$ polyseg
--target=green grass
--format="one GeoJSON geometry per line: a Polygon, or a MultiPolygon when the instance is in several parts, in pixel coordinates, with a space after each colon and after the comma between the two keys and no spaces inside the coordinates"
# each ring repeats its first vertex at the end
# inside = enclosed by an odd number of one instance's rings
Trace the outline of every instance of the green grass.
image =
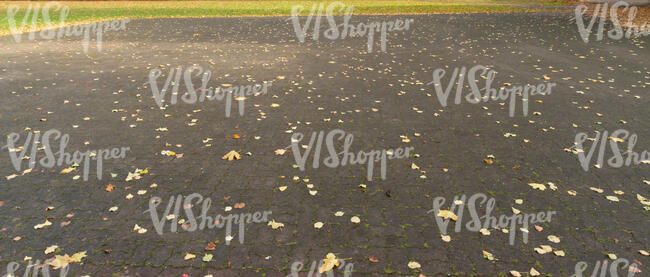
{"type": "MultiPolygon", "coordinates": [[[[292,6],[299,5],[304,6],[302,14],[307,16],[313,4],[326,3],[333,1],[96,1],[66,1],[58,3],[69,7],[69,13],[65,21],[65,25],[126,18],[193,17],[263,16],[286,16],[291,15],[292,6]]],[[[402,1],[342,1],[347,6],[354,6],[354,14],[402,14],[425,13],[465,13],[526,12],[536,10],[532,8],[513,6],[508,4],[547,6],[557,5],[557,2],[549,2],[543,0],[438,0],[434,2],[400,0],[402,1]]],[[[20,26],[26,11],[30,4],[44,6],[46,1],[0,1],[0,10],[3,18],[0,22],[0,35],[5,35],[10,33],[9,21],[7,17],[7,13],[9,5],[17,5],[19,9],[15,17],[16,24],[20,26]]],[[[55,24],[59,23],[60,13],[51,9],[50,13],[50,20],[55,24]]],[[[44,29],[44,25],[42,14],[38,16],[37,29],[44,29]]]]}

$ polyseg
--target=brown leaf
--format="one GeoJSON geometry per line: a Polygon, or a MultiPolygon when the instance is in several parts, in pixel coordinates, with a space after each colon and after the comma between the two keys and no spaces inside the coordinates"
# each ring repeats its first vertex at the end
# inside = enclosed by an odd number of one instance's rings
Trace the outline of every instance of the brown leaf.
{"type": "Polygon", "coordinates": [[[216,249],[216,244],[212,242],[209,242],[205,247],[205,251],[212,251],[216,249]]]}
{"type": "Polygon", "coordinates": [[[375,256],[369,256],[368,258],[370,262],[377,263],[379,261],[377,257],[375,256]]]}
{"type": "Polygon", "coordinates": [[[110,192],[115,188],[114,185],[110,184],[108,184],[105,189],[107,192],[110,192]]]}
{"type": "Polygon", "coordinates": [[[61,222],[60,225],[60,227],[63,227],[68,225],[72,222],[70,221],[64,221],[66,222],[61,222]]]}
{"type": "Polygon", "coordinates": [[[234,208],[240,209],[245,207],[246,204],[242,202],[243,203],[236,203],[234,204],[234,208]]]}

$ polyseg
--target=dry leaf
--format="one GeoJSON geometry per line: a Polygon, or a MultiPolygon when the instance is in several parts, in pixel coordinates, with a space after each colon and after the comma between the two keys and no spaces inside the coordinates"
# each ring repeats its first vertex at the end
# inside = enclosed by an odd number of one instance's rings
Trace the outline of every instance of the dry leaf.
{"type": "Polygon", "coordinates": [[[328,253],[325,259],[323,259],[323,264],[319,269],[319,273],[323,273],[326,272],[339,265],[339,262],[335,255],[332,253],[328,253]]]}
{"type": "Polygon", "coordinates": [[[276,222],[273,220],[271,220],[267,225],[272,227],[272,229],[284,228],[284,224],[282,223],[276,222]]]}
{"type": "Polygon", "coordinates": [[[544,184],[534,183],[529,183],[529,187],[530,185],[533,189],[537,189],[543,191],[547,188],[546,187],[544,184]]]}
{"type": "Polygon", "coordinates": [[[184,256],[184,260],[188,260],[193,259],[197,256],[196,255],[189,253],[188,253],[184,256]]]}
{"type": "Polygon", "coordinates": [[[540,274],[537,270],[531,267],[530,272],[529,271],[530,276],[539,276],[540,274]]]}
{"type": "Polygon", "coordinates": [[[408,264],[408,267],[411,269],[416,269],[421,268],[421,266],[418,262],[414,261],[410,261],[408,264]]]}
{"type": "Polygon", "coordinates": [[[237,160],[241,159],[241,158],[240,154],[233,150],[223,156],[222,159],[223,160],[227,159],[228,161],[237,160]]]}
{"type": "Polygon", "coordinates": [[[50,265],[54,267],[54,269],[58,269],[64,267],[70,263],[75,262],[81,262],[82,258],[86,257],[86,251],[76,253],[71,256],[71,257],[66,254],[63,256],[57,255],[56,254],[54,259],[48,263],[50,265]]]}
{"type": "Polygon", "coordinates": [[[204,247],[205,251],[212,251],[216,249],[216,244],[212,242],[210,242],[204,247]]]}
{"type": "Polygon", "coordinates": [[[59,173],[62,174],[66,174],[71,172],[75,170],[75,167],[69,167],[64,169],[59,173]]]}
{"type": "Polygon", "coordinates": [[[45,254],[49,254],[54,252],[58,247],[57,245],[54,245],[47,247],[44,251],[45,254]]]}
{"type": "Polygon", "coordinates": [[[482,253],[483,253],[483,257],[491,261],[495,260],[494,255],[489,252],[483,250],[482,253]]]}
{"type": "Polygon", "coordinates": [[[52,225],[53,224],[46,219],[46,221],[44,223],[38,224],[34,226],[34,229],[42,229],[44,227],[52,225]]]}
{"type": "Polygon", "coordinates": [[[457,220],[457,216],[452,212],[448,210],[440,210],[437,216],[444,218],[442,219],[446,219],[450,218],[454,221],[455,221],[457,220]]]}

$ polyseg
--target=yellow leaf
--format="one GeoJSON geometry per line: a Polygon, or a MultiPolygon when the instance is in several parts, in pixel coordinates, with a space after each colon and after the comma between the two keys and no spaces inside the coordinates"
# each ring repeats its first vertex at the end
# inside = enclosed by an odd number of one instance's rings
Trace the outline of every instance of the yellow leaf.
{"type": "Polygon", "coordinates": [[[617,258],[617,256],[615,254],[611,253],[607,254],[607,256],[612,260],[616,260],[617,258]]]}
{"type": "Polygon", "coordinates": [[[356,216],[354,216],[351,218],[351,222],[356,224],[360,223],[360,218],[356,216]]]}
{"type": "Polygon", "coordinates": [[[237,160],[241,159],[241,158],[240,154],[233,150],[223,156],[222,159],[223,160],[227,159],[228,161],[237,160]]]}
{"type": "Polygon", "coordinates": [[[411,260],[408,264],[408,266],[410,269],[414,269],[421,268],[421,266],[418,262],[412,261],[411,260]]]}
{"type": "Polygon", "coordinates": [[[441,234],[441,239],[446,242],[450,242],[451,241],[451,237],[449,235],[445,235],[441,234]]]}
{"type": "Polygon", "coordinates": [[[288,150],[284,149],[278,149],[274,151],[275,155],[284,155],[284,153],[288,150]]]}
{"type": "Polygon", "coordinates": [[[197,256],[196,255],[189,253],[188,253],[184,256],[184,260],[188,260],[193,259],[197,256]]]}
{"type": "Polygon", "coordinates": [[[54,252],[58,247],[57,245],[54,245],[47,247],[44,252],[45,254],[49,254],[54,252]]]}
{"type": "Polygon", "coordinates": [[[559,251],[554,251],[554,254],[557,256],[563,257],[565,256],[565,252],[561,250],[557,250],[559,251]]]}
{"type": "Polygon", "coordinates": [[[70,257],[70,262],[81,262],[81,258],[82,259],[87,256],[86,253],[86,251],[82,251],[74,254],[70,257]]]}
{"type": "Polygon", "coordinates": [[[281,186],[277,188],[281,191],[285,191],[287,188],[287,186],[281,186]]]}
{"type": "Polygon", "coordinates": [[[530,276],[539,276],[540,274],[537,270],[531,267],[530,272],[529,271],[530,276]]]}
{"type": "Polygon", "coordinates": [[[319,269],[319,273],[323,273],[326,272],[339,265],[339,262],[335,255],[332,253],[328,253],[325,259],[323,259],[323,264],[319,269]]]}
{"type": "Polygon", "coordinates": [[[619,202],[619,201],[618,197],[614,196],[606,196],[606,200],[607,199],[614,202],[619,202]]]}
{"type": "Polygon", "coordinates": [[[446,219],[450,218],[454,221],[455,221],[457,220],[457,216],[452,212],[448,210],[440,210],[437,216],[444,218],[442,219],[446,219]]]}
{"type": "Polygon", "coordinates": [[[494,255],[488,252],[483,250],[482,253],[483,253],[483,257],[491,261],[495,260],[494,256],[492,256],[494,255]]]}
{"type": "Polygon", "coordinates": [[[59,173],[62,174],[66,174],[71,172],[75,170],[75,167],[69,167],[64,169],[59,173]]]}
{"type": "Polygon", "coordinates": [[[63,256],[57,255],[56,254],[54,259],[48,263],[50,265],[54,267],[54,269],[58,269],[64,267],[70,263],[75,262],[81,262],[82,257],[83,258],[87,256],[85,255],[86,251],[82,251],[84,252],[75,253],[71,258],[67,253],[63,256]]]}
{"type": "Polygon", "coordinates": [[[517,209],[513,207],[511,207],[513,214],[517,215],[521,213],[520,210],[517,209]]]}
{"type": "Polygon", "coordinates": [[[323,227],[323,223],[321,222],[317,222],[315,223],[314,224],[314,228],[319,229],[323,227]]]}
{"type": "Polygon", "coordinates": [[[549,241],[556,243],[559,243],[560,241],[559,237],[552,235],[550,235],[547,237],[549,241]]]}
{"type": "Polygon", "coordinates": [[[590,190],[594,191],[598,193],[602,193],[603,191],[602,189],[593,187],[590,187],[590,190]]]}
{"type": "Polygon", "coordinates": [[[54,260],[51,261],[47,264],[53,266],[53,270],[54,268],[55,270],[66,266],[67,265],[68,265],[70,258],[66,253],[64,256],[56,255],[55,256],[54,260]]]}
{"type": "Polygon", "coordinates": [[[46,219],[46,221],[44,223],[35,225],[34,228],[35,229],[40,229],[44,227],[52,225],[53,224],[46,219]]]}
{"type": "Polygon", "coordinates": [[[513,270],[509,272],[513,277],[519,277],[523,276],[517,271],[513,270]]]}
{"type": "Polygon", "coordinates": [[[547,188],[546,187],[544,184],[534,183],[529,183],[529,187],[530,185],[533,189],[537,189],[543,191],[547,188]]]}
{"type": "Polygon", "coordinates": [[[273,220],[271,220],[267,225],[272,227],[272,229],[284,228],[284,224],[282,223],[276,222],[273,220]]]}

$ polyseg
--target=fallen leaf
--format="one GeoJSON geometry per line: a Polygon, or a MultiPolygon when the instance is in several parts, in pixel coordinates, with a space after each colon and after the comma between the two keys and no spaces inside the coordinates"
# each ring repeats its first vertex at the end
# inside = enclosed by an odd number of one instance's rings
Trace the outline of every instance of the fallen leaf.
{"type": "Polygon", "coordinates": [[[54,245],[47,247],[44,251],[45,254],[49,254],[54,252],[58,247],[57,245],[54,245]]]}
{"type": "Polygon", "coordinates": [[[267,225],[272,227],[272,229],[284,228],[284,224],[282,223],[276,222],[273,220],[271,220],[267,225]]]}
{"type": "Polygon", "coordinates": [[[82,258],[86,257],[86,251],[76,253],[71,256],[71,257],[66,254],[63,256],[57,255],[56,254],[54,259],[49,262],[48,264],[54,267],[54,269],[58,269],[66,266],[70,263],[75,262],[81,262],[82,258]]]}
{"type": "Polygon", "coordinates": [[[240,154],[233,150],[223,156],[222,159],[223,160],[227,159],[228,161],[237,160],[241,159],[241,158],[240,154]]]}
{"type": "Polygon", "coordinates": [[[202,261],[207,262],[208,262],[212,261],[213,255],[211,254],[205,254],[203,258],[202,257],[202,261]]]}
{"type": "Polygon", "coordinates": [[[544,184],[534,183],[529,183],[529,187],[530,185],[533,189],[537,189],[543,191],[547,188],[546,187],[544,184]]]}
{"type": "Polygon", "coordinates": [[[454,221],[458,220],[457,219],[457,216],[452,212],[448,210],[439,210],[439,214],[438,212],[437,216],[444,218],[442,219],[446,219],[450,218],[454,221]]]}
{"type": "Polygon", "coordinates": [[[421,268],[421,266],[418,262],[414,261],[410,261],[408,264],[408,267],[411,269],[416,269],[421,268]]]}
{"type": "Polygon", "coordinates": [[[540,274],[537,270],[531,267],[530,271],[529,272],[530,276],[539,276],[540,274]]]}
{"type": "Polygon", "coordinates": [[[34,229],[41,229],[47,226],[49,226],[53,224],[46,219],[46,221],[44,223],[38,224],[34,226],[34,229]]]}
{"type": "Polygon", "coordinates": [[[319,269],[319,273],[323,273],[326,272],[339,265],[339,262],[335,255],[332,253],[328,253],[325,259],[323,259],[323,264],[319,269]]]}
{"type": "Polygon", "coordinates": [[[489,252],[483,250],[482,253],[483,253],[483,257],[491,261],[495,260],[494,255],[489,252]]]}
{"type": "Polygon", "coordinates": [[[197,256],[196,255],[189,253],[188,253],[184,256],[184,260],[188,260],[193,259],[197,256]]]}
{"type": "Polygon", "coordinates": [[[368,257],[369,261],[373,263],[377,263],[379,261],[377,257],[376,256],[372,256],[372,255],[368,257]]]}
{"type": "Polygon", "coordinates": [[[60,174],[66,174],[71,172],[75,170],[75,167],[69,167],[67,168],[66,168],[62,170],[61,170],[60,174]]]}

